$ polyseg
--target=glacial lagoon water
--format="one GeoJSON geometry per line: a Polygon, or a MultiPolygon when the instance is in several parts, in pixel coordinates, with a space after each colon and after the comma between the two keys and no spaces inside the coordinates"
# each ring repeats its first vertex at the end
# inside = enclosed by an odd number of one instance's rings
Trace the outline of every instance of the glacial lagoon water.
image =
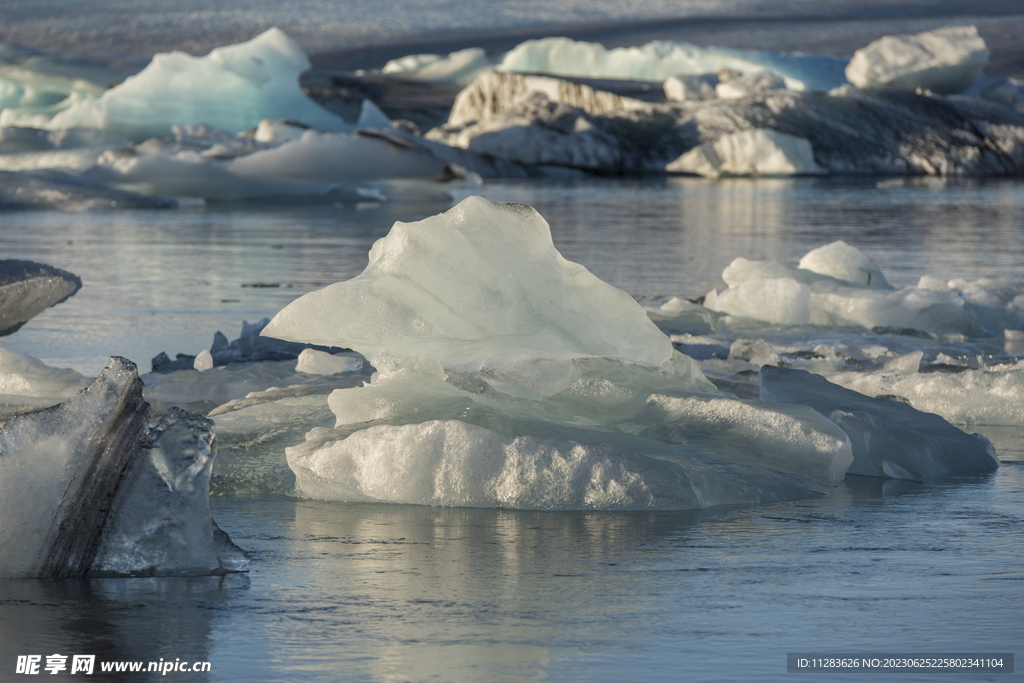
{"type": "MultiPolygon", "coordinates": [[[[210,661],[209,673],[170,673],[166,679],[223,681],[786,680],[787,652],[1013,652],[1023,640],[1024,425],[976,428],[995,442],[1003,466],[993,474],[926,484],[852,477],[829,496],[811,500],[689,513],[539,512],[317,502],[276,494],[252,498],[213,494],[213,517],[253,558],[250,573],[219,578],[0,582],[0,678],[13,678],[18,655],[95,654],[98,661],[210,661]]],[[[927,274],[943,278],[1020,277],[1024,256],[1024,187],[1014,182],[851,179],[778,179],[709,181],[689,179],[601,179],[565,183],[493,182],[472,190],[493,200],[530,203],[549,221],[558,250],[650,306],[674,296],[696,297],[721,284],[720,272],[736,255],[793,264],[810,249],[841,238],[870,255],[898,288],[927,274]]],[[[111,354],[126,355],[145,369],[158,351],[195,353],[208,346],[216,329],[235,337],[243,321],[269,317],[304,292],[356,275],[365,266],[367,249],[396,220],[416,220],[448,209],[448,204],[358,206],[246,205],[173,212],[8,213],[0,217],[0,253],[54,264],[82,276],[84,289],[1,342],[2,347],[94,376],[111,354]]],[[[1012,680],[1019,675],[975,674],[958,680],[1012,680]]],[[[814,680],[894,680],[845,674],[814,680]]],[[[897,680],[934,680],[934,676],[902,673],[897,680]]],[[[158,680],[165,676],[135,673],[124,680],[158,680]]]]}

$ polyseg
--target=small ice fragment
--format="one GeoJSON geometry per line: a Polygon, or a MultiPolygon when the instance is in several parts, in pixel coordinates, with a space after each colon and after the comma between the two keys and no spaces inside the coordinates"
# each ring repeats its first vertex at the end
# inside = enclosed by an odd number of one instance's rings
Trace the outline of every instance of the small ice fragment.
{"type": "Polygon", "coordinates": [[[203,350],[196,356],[193,364],[193,368],[200,372],[214,368],[214,362],[212,354],[209,350],[203,350]]]}

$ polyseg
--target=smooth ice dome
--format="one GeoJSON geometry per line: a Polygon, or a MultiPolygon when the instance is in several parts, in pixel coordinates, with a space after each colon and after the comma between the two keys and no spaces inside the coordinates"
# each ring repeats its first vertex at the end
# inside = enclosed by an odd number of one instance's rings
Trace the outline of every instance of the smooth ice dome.
{"type": "Polygon", "coordinates": [[[203,58],[179,52],[158,54],[143,71],[106,92],[98,99],[79,102],[54,116],[45,126],[52,129],[81,127],[103,129],[135,140],[170,135],[172,126],[201,123],[234,133],[255,128],[262,119],[289,119],[325,131],[346,131],[352,128],[342,120],[316,104],[300,91],[298,76],[311,67],[301,47],[279,29],[273,28],[247,42],[218,48],[203,58]]]}
{"type": "Polygon", "coordinates": [[[845,71],[846,78],[853,85],[860,88],[885,86],[910,90],[924,88],[940,94],[956,94],[964,91],[977,79],[988,60],[989,51],[974,25],[942,28],[911,35],[886,36],[855,52],[845,71]]]}
{"type": "Polygon", "coordinates": [[[475,196],[443,214],[414,224],[397,223],[372,249],[367,270],[352,280],[304,296],[280,312],[263,333],[285,339],[352,348],[364,354],[378,370],[368,385],[336,390],[327,398],[336,426],[311,429],[304,443],[286,450],[299,495],[326,499],[545,509],[688,509],[818,495],[838,484],[852,459],[847,437],[835,425],[805,406],[780,406],[740,400],[717,392],[691,359],[676,352],[632,298],[557,254],[547,224],[533,209],[520,205],[496,205],[475,196]]]}

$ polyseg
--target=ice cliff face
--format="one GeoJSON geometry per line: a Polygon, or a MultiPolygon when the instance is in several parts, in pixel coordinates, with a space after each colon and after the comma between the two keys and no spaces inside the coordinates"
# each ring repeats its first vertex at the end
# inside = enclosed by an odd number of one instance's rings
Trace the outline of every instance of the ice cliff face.
{"type": "Polygon", "coordinates": [[[152,429],[147,429],[148,406],[142,398],[142,385],[131,362],[116,357],[90,386],[66,402],[44,410],[11,418],[0,431],[0,517],[5,521],[0,537],[0,577],[40,578],[97,575],[169,575],[221,573],[244,570],[249,558],[213,523],[208,506],[208,483],[215,451],[212,422],[180,411],[169,413],[152,429]]]}
{"type": "Polygon", "coordinates": [[[677,170],[715,176],[787,173],[822,173],[925,175],[1019,175],[1024,169],[1024,113],[982,100],[938,97],[896,90],[863,90],[847,87],[826,93],[772,90],[737,99],[716,99],[641,106],[631,103],[617,110],[586,111],[584,101],[563,95],[573,89],[549,87],[516,97],[522,86],[522,76],[489,74],[470,85],[460,99],[479,104],[475,113],[460,107],[458,120],[429,132],[428,138],[523,164],[546,164],[597,172],[641,172],[677,170]],[[758,132],[771,143],[759,159],[777,158],[784,161],[761,166],[743,157],[742,136],[758,132]],[[701,161],[691,156],[703,148],[701,161]]]}
{"type": "Polygon", "coordinates": [[[337,423],[309,431],[306,443],[287,450],[299,493],[317,498],[455,505],[558,509],[692,508],[814,495],[837,484],[852,458],[845,435],[833,424],[803,406],[771,406],[718,394],[689,358],[677,353],[629,296],[595,278],[580,265],[565,261],[554,249],[546,223],[529,207],[497,205],[472,197],[446,213],[416,224],[398,224],[374,246],[366,272],[354,279],[302,297],[279,313],[263,333],[294,341],[349,346],[365,354],[378,370],[368,386],[334,391],[328,401],[337,423]]]}

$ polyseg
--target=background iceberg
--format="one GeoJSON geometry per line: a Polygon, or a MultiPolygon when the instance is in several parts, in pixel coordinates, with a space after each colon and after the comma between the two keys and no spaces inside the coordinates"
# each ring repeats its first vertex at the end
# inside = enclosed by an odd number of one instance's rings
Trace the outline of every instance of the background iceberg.
{"type": "Polygon", "coordinates": [[[54,116],[44,125],[52,129],[82,127],[106,130],[139,142],[148,137],[170,135],[172,126],[199,122],[235,133],[256,127],[261,119],[287,118],[321,130],[332,131],[351,131],[351,126],[310,100],[299,89],[298,76],[311,65],[300,47],[279,29],[272,28],[248,42],[215,49],[206,57],[196,57],[180,52],[158,54],[144,70],[94,99],[79,102],[54,116]]]}

